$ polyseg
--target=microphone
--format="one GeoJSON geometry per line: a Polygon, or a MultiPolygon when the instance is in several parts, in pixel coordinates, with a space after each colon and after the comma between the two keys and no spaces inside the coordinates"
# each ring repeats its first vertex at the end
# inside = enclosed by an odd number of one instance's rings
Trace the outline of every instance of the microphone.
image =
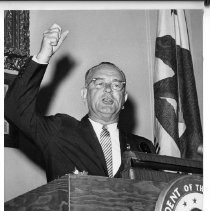
{"type": "Polygon", "coordinates": [[[200,144],[197,149],[197,153],[201,155],[203,155],[203,144],[200,144]]]}
{"type": "Polygon", "coordinates": [[[140,147],[143,152],[147,153],[151,153],[151,151],[148,145],[144,142],[142,142],[141,144],[140,142],[140,147]]]}

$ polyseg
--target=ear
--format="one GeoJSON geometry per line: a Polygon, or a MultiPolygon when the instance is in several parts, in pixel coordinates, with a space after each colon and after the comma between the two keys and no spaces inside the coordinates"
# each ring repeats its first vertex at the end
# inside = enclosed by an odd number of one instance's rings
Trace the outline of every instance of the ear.
{"type": "Polygon", "coordinates": [[[81,89],[81,96],[83,100],[85,100],[87,96],[87,87],[86,89],[85,87],[81,89]]]}

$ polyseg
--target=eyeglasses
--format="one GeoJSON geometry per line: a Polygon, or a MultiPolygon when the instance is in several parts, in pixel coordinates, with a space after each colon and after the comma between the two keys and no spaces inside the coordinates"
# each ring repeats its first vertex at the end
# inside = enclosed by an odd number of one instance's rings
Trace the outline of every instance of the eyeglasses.
{"type": "Polygon", "coordinates": [[[93,84],[96,89],[100,89],[105,87],[107,85],[105,84],[109,84],[111,85],[111,89],[116,91],[120,91],[125,87],[126,83],[125,81],[120,81],[116,80],[111,82],[111,83],[106,83],[104,80],[105,79],[98,78],[94,78],[88,83],[88,87],[92,82],[93,84]]]}

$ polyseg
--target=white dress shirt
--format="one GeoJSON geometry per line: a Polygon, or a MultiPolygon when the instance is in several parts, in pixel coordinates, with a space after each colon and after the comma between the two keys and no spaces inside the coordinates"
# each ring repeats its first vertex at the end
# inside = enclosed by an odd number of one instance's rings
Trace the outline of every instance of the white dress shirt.
{"type": "MultiPolygon", "coordinates": [[[[117,127],[117,123],[115,123],[107,125],[107,128],[110,134],[112,146],[112,154],[113,172],[113,177],[116,174],[121,164],[121,152],[119,138],[119,129],[117,127]]],[[[96,122],[89,118],[90,121],[92,125],[97,136],[98,140],[100,140],[100,136],[102,129],[103,125],[97,122],[96,122]]]]}

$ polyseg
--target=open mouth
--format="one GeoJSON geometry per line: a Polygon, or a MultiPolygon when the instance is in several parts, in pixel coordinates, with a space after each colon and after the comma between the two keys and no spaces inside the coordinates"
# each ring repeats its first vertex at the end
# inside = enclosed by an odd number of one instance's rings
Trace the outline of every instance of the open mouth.
{"type": "Polygon", "coordinates": [[[102,97],[102,101],[104,104],[111,105],[115,102],[114,101],[112,98],[108,97],[104,97],[103,99],[102,97]]]}

